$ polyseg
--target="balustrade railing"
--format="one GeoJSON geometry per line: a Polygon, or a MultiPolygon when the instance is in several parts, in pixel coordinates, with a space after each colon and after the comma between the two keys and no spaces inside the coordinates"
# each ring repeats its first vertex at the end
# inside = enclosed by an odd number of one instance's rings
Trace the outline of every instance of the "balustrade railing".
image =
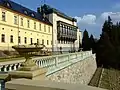
{"type": "Polygon", "coordinates": [[[57,69],[61,69],[70,65],[77,62],[85,59],[86,58],[91,56],[92,54],[93,56],[92,51],[86,51],[84,52],[71,53],[67,54],[57,55],[52,56],[40,57],[35,58],[32,60],[35,60],[36,64],[37,65],[42,68],[48,68],[48,70],[47,75],[51,74],[53,72],[57,71],[57,69]]]}
{"type": "Polygon", "coordinates": [[[17,70],[25,60],[19,60],[17,61],[13,61],[1,62],[0,65],[0,72],[6,72],[14,70],[17,70]]]}
{"type": "MultiPolygon", "coordinates": [[[[86,58],[91,56],[92,54],[93,56],[92,51],[86,51],[84,52],[80,52],[72,53],[57,55],[50,56],[40,57],[33,58],[34,62],[35,60],[36,65],[37,65],[41,68],[48,68],[48,70],[47,75],[51,73],[56,71],[57,69],[61,69],[66,67],[72,64],[85,59],[86,58]]],[[[10,63],[10,62],[1,63],[0,66],[0,71],[6,72],[9,71],[16,70],[21,66],[22,62],[26,61],[25,60],[21,60],[19,61],[15,61],[10,63]]]]}

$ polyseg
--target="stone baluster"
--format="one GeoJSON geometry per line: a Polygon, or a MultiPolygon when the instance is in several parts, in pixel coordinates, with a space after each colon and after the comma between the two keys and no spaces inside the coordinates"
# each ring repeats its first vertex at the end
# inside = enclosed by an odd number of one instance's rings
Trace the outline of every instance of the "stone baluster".
{"type": "Polygon", "coordinates": [[[48,62],[50,58],[47,58],[46,63],[46,67],[50,66],[49,65],[49,63],[48,62]]]}
{"type": "Polygon", "coordinates": [[[58,56],[56,56],[55,59],[55,65],[57,68],[58,64],[58,56]]]}
{"type": "Polygon", "coordinates": [[[43,67],[45,67],[45,58],[43,61],[43,67]]]}
{"type": "Polygon", "coordinates": [[[3,66],[0,66],[0,73],[2,70],[3,66]]]}
{"type": "Polygon", "coordinates": [[[41,62],[41,67],[43,67],[43,59],[39,62],[41,62]]]}
{"type": "Polygon", "coordinates": [[[9,65],[9,71],[12,71],[12,68],[13,64],[9,65]]]}
{"type": "Polygon", "coordinates": [[[43,67],[43,60],[41,60],[40,63],[41,67],[43,67]]]}
{"type": "Polygon", "coordinates": [[[14,64],[13,69],[13,70],[17,70],[17,64],[14,64]]]}
{"type": "Polygon", "coordinates": [[[45,67],[45,60],[43,60],[43,67],[45,67]]]}
{"type": "Polygon", "coordinates": [[[41,67],[41,61],[37,61],[39,67],[41,67]]]}
{"type": "Polygon", "coordinates": [[[18,66],[19,69],[21,67],[21,63],[19,63],[18,66]]]}
{"type": "Polygon", "coordinates": [[[46,68],[47,64],[47,57],[44,61],[44,65],[46,68]]]}
{"type": "Polygon", "coordinates": [[[48,67],[52,64],[49,62],[53,59],[51,57],[48,61],[48,67]]]}
{"type": "Polygon", "coordinates": [[[47,63],[48,63],[48,67],[51,65],[50,60],[51,62],[51,58],[50,58],[47,63]]]}
{"type": "Polygon", "coordinates": [[[4,72],[7,72],[7,69],[8,65],[5,65],[4,68],[4,72]]]}

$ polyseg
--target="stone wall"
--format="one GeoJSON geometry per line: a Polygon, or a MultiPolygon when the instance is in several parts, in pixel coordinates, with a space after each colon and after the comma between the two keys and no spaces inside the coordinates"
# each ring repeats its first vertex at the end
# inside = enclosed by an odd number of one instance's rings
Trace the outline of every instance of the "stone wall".
{"type": "Polygon", "coordinates": [[[95,57],[95,55],[90,56],[92,57],[87,58],[84,60],[78,62],[59,71],[56,72],[46,77],[46,80],[50,80],[60,82],[68,83],[83,84],[87,85],[90,81],[97,67],[95,57]]]}

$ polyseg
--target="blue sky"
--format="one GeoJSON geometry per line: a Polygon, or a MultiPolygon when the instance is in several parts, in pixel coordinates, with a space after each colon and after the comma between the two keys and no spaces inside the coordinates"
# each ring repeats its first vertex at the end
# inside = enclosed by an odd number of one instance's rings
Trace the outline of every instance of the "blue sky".
{"type": "MultiPolygon", "coordinates": [[[[55,8],[56,8],[70,16],[75,17],[78,21],[78,25],[81,31],[84,31],[84,29],[88,29],[86,30],[90,33],[88,34],[92,34],[96,37],[100,37],[99,36],[101,32],[101,29],[104,22],[108,15],[110,15],[114,22],[118,21],[119,19],[120,21],[120,0],[46,0],[46,3],[55,8]]],[[[14,1],[33,10],[36,10],[38,6],[39,6],[44,3],[42,2],[45,0],[12,0],[14,1]]]]}

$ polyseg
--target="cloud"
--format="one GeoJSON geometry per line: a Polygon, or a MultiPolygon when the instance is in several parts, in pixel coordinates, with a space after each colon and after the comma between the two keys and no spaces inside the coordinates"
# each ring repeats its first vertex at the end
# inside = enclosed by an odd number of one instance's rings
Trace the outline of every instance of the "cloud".
{"type": "Polygon", "coordinates": [[[107,19],[108,16],[111,16],[112,19],[119,19],[120,21],[120,12],[105,12],[101,14],[101,16],[104,20],[107,19]]]}
{"type": "Polygon", "coordinates": [[[88,15],[85,15],[82,17],[75,16],[76,20],[77,18],[78,23],[88,24],[92,25],[93,24],[97,24],[95,23],[96,19],[96,16],[91,14],[86,14],[88,15]]]}
{"type": "Polygon", "coordinates": [[[96,37],[100,37],[99,36],[101,32],[102,26],[105,20],[107,20],[107,19],[109,15],[112,19],[113,23],[117,23],[115,22],[120,21],[120,12],[105,12],[101,13],[101,14],[97,16],[93,14],[89,14],[81,16],[82,17],[76,16],[75,17],[77,20],[79,28],[83,31],[86,29],[87,29],[89,33],[95,35],[96,37]]]}

